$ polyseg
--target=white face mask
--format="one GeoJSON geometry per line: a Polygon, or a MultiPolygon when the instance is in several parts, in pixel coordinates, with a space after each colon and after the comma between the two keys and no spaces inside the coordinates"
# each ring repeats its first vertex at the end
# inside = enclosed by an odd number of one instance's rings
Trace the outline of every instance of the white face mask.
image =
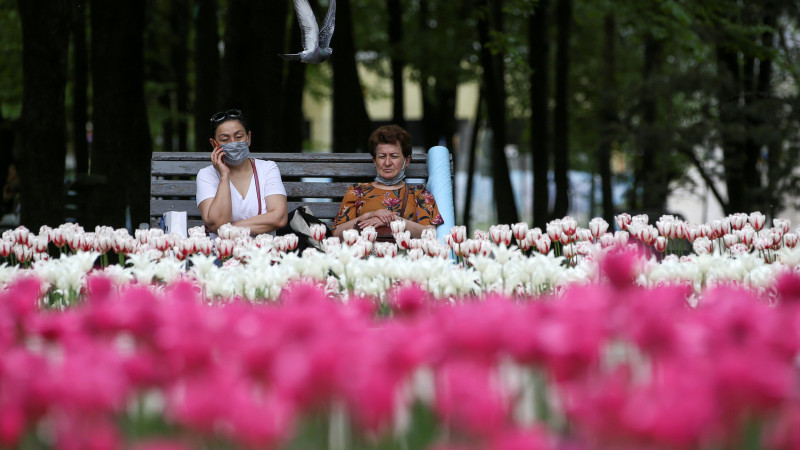
{"type": "Polygon", "coordinates": [[[231,142],[220,145],[225,154],[224,159],[225,163],[230,166],[237,166],[247,159],[250,153],[249,146],[246,141],[239,141],[235,142],[231,142]]]}
{"type": "Polygon", "coordinates": [[[379,174],[376,177],[374,181],[376,181],[385,185],[390,186],[397,184],[405,178],[405,173],[406,163],[404,160],[403,166],[396,176],[391,179],[386,179],[379,174]]]}

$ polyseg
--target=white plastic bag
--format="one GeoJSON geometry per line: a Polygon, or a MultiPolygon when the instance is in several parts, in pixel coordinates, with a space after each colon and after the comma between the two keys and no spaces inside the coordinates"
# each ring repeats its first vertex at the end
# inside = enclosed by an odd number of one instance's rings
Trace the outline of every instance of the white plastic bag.
{"type": "Polygon", "coordinates": [[[164,213],[163,218],[164,230],[166,234],[175,233],[184,238],[188,238],[187,221],[187,211],[169,211],[164,213]]]}

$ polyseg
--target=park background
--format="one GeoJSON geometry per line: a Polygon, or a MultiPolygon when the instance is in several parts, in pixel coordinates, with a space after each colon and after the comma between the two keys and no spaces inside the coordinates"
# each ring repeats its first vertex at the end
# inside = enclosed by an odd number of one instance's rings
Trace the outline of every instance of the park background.
{"type": "MultiPolygon", "coordinates": [[[[800,74],[800,6],[794,1],[739,1],[423,0],[338,0],[332,60],[317,66],[288,63],[277,55],[300,51],[299,32],[291,1],[199,0],[90,2],[69,0],[0,0],[0,178],[14,160],[22,181],[19,185],[20,223],[32,228],[78,220],[83,226],[133,227],[148,220],[150,159],[153,151],[208,151],[208,118],[217,111],[240,107],[250,119],[255,152],[364,151],[367,136],[379,124],[394,122],[408,127],[419,150],[442,143],[452,151],[456,167],[456,222],[472,226],[523,221],[542,227],[552,219],[573,214],[583,222],[598,215],[611,223],[616,213],[678,214],[699,223],[730,213],[760,210],[770,217],[796,218],[800,109],[797,85],[800,74]]],[[[320,21],[329,2],[310,0],[320,21]]]]}

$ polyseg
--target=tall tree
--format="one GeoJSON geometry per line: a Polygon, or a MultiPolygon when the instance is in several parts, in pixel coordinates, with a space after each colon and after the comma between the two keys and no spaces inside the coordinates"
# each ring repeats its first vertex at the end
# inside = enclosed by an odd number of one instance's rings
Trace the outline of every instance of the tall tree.
{"type": "Polygon", "coordinates": [[[63,222],[66,139],[65,95],[67,75],[67,56],[70,28],[72,21],[72,9],[70,0],[52,0],[37,2],[20,0],[18,4],[22,24],[23,46],[23,105],[20,123],[21,155],[18,166],[21,181],[20,200],[22,207],[21,222],[35,231],[42,225],[56,226],[63,222]]]}
{"type": "Polygon", "coordinates": [[[502,0],[480,0],[479,4],[484,10],[486,14],[478,20],[478,33],[481,45],[481,59],[484,70],[484,80],[488,118],[492,133],[491,170],[493,181],[493,192],[496,206],[498,223],[510,224],[515,223],[519,220],[505,152],[506,142],[506,93],[504,79],[503,54],[499,51],[492,52],[489,45],[492,31],[502,34],[503,28],[502,0]]]}
{"type": "MultiPolygon", "coordinates": [[[[278,145],[277,150],[283,152],[302,152],[305,126],[305,119],[303,113],[303,95],[306,82],[306,64],[290,63],[287,68],[282,91],[281,106],[281,117],[282,123],[281,130],[278,134],[278,145]]],[[[300,23],[293,15],[289,35],[288,53],[295,53],[302,47],[300,23]]],[[[324,17],[324,13],[320,14],[317,0],[311,0],[310,4],[317,17],[324,17]]]]}
{"type": "Polygon", "coordinates": [[[278,140],[277,136],[281,122],[279,115],[281,96],[280,89],[283,79],[283,59],[277,56],[284,52],[289,2],[279,1],[268,1],[230,0],[226,28],[222,76],[222,109],[239,108],[244,111],[253,134],[253,146],[255,151],[275,151],[278,140]]]}
{"type": "Polygon", "coordinates": [[[616,79],[616,38],[617,34],[616,21],[613,13],[608,13],[604,19],[603,59],[605,63],[604,73],[602,78],[600,114],[599,118],[601,134],[598,146],[597,157],[597,171],[601,178],[602,210],[602,218],[611,225],[614,220],[614,208],[612,186],[612,176],[610,162],[613,143],[615,142],[619,126],[616,100],[618,89],[616,79]]]}
{"type": "Polygon", "coordinates": [[[387,6],[389,21],[388,27],[389,31],[389,45],[392,81],[392,122],[406,128],[404,109],[405,105],[404,98],[404,75],[405,59],[403,53],[403,26],[402,15],[403,9],[401,4],[401,0],[387,0],[387,6]]]}
{"type": "Polygon", "coordinates": [[[371,132],[371,125],[364,101],[364,96],[357,69],[355,54],[356,48],[354,40],[351,5],[350,0],[337,0],[336,29],[331,45],[334,50],[331,60],[333,72],[333,151],[345,153],[350,152],[363,152],[367,150],[367,140],[371,132]]]}
{"type": "Polygon", "coordinates": [[[104,177],[104,183],[90,199],[90,226],[101,224],[114,227],[123,227],[126,223],[126,208],[129,208],[132,225],[149,221],[150,162],[152,154],[152,147],[144,97],[143,42],[145,3],[138,0],[122,0],[115,2],[93,1],[91,12],[91,33],[94,140],[92,154],[92,173],[104,177]]]}
{"type": "Polygon", "coordinates": [[[533,168],[533,225],[544,230],[549,214],[549,198],[548,177],[550,156],[549,137],[549,114],[548,109],[549,91],[550,50],[549,37],[549,0],[540,0],[528,18],[529,63],[531,70],[530,78],[531,128],[531,148],[533,168]]]}
{"type": "Polygon", "coordinates": [[[177,140],[177,151],[188,151],[188,118],[190,114],[189,107],[189,82],[188,78],[189,46],[189,7],[188,0],[172,0],[170,5],[169,20],[171,32],[170,51],[173,68],[175,99],[175,116],[177,140]]]}
{"type": "Polygon", "coordinates": [[[473,11],[472,2],[461,2],[423,0],[419,1],[418,32],[415,40],[406,44],[407,48],[417,46],[414,63],[418,71],[423,111],[422,124],[424,145],[428,147],[442,143],[449,148],[454,148],[453,136],[456,130],[456,120],[455,115],[457,86],[464,78],[462,64],[470,50],[464,43],[474,41],[474,28],[470,28],[473,11]]]}
{"type": "Polygon", "coordinates": [[[88,104],[88,79],[89,69],[86,36],[86,3],[77,0],[73,5],[73,25],[72,29],[73,55],[72,113],[72,141],[76,163],[76,174],[87,174],[89,170],[89,144],[87,140],[88,104]]]}
{"type": "Polygon", "coordinates": [[[553,216],[559,218],[567,215],[569,206],[569,180],[568,176],[569,164],[569,100],[569,73],[570,53],[569,49],[572,21],[572,0],[559,0],[556,11],[558,32],[557,37],[555,93],[554,126],[554,165],[555,199],[553,210],[553,216]]]}
{"type": "Polygon", "coordinates": [[[645,30],[641,98],[641,124],[638,135],[638,146],[642,155],[638,173],[636,179],[642,182],[640,206],[642,210],[654,216],[658,216],[664,212],[668,193],[669,171],[668,156],[669,151],[659,131],[661,124],[658,117],[658,96],[660,80],[660,68],[663,52],[663,43],[649,32],[645,30]]]}
{"type": "Polygon", "coordinates": [[[194,120],[195,150],[208,150],[209,126],[209,118],[218,111],[220,70],[219,39],[216,0],[196,0],[194,55],[194,120]]]}

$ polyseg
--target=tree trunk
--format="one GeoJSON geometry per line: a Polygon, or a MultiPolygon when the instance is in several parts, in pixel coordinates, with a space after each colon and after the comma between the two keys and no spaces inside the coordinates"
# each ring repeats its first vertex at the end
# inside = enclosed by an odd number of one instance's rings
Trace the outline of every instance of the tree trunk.
{"type": "Polygon", "coordinates": [[[503,55],[500,51],[494,54],[489,50],[490,35],[490,28],[498,32],[502,32],[502,0],[492,2],[490,11],[488,0],[481,0],[480,4],[485,8],[490,17],[482,18],[478,20],[478,32],[481,45],[481,59],[484,72],[484,83],[486,87],[486,98],[489,123],[492,130],[492,149],[491,160],[493,183],[493,192],[496,206],[498,223],[505,224],[515,223],[519,220],[505,152],[506,138],[505,108],[506,92],[504,82],[503,55]],[[489,20],[495,24],[492,28],[489,20]]]}
{"type": "Polygon", "coordinates": [[[533,218],[532,225],[544,230],[549,216],[549,192],[548,183],[549,159],[549,118],[548,109],[549,87],[549,36],[548,32],[549,24],[549,0],[540,0],[533,13],[529,17],[528,24],[529,62],[532,72],[530,76],[531,128],[531,145],[533,172],[533,218]]]}
{"type": "Polygon", "coordinates": [[[73,126],[72,135],[77,174],[88,174],[89,168],[89,146],[86,127],[88,120],[88,75],[89,71],[86,35],[86,6],[81,2],[75,2],[73,6],[73,25],[72,29],[73,55],[73,84],[72,95],[73,99],[72,110],[72,120],[73,126]]]}
{"type": "MultiPolygon", "coordinates": [[[[282,124],[281,131],[278,135],[279,145],[277,151],[298,153],[303,151],[303,144],[305,121],[303,114],[303,95],[306,79],[306,65],[299,63],[289,63],[284,81],[281,104],[282,111],[281,116],[282,124]]],[[[293,53],[302,48],[300,25],[293,14],[289,34],[288,52],[293,53]]],[[[317,17],[324,17],[325,11],[321,13],[316,0],[311,0],[310,3],[317,17]]]]}
{"type": "MultiPolygon", "coordinates": [[[[614,15],[609,13],[604,19],[604,40],[603,59],[605,63],[604,76],[602,82],[601,104],[600,109],[600,125],[601,133],[597,157],[597,169],[601,179],[602,205],[602,217],[609,225],[614,223],[614,210],[612,186],[612,176],[610,163],[612,147],[617,135],[618,126],[617,107],[616,101],[618,88],[616,80],[616,25],[614,15]]],[[[592,198],[594,198],[594,190],[592,190],[592,198]]]]}
{"type": "Polygon", "coordinates": [[[471,210],[474,175],[476,167],[476,155],[478,132],[480,126],[483,108],[484,90],[480,88],[475,112],[474,121],[472,127],[468,151],[468,161],[466,189],[463,214],[462,219],[462,224],[466,226],[469,234],[471,221],[471,210]]]}
{"type": "Polygon", "coordinates": [[[195,128],[194,132],[195,138],[194,150],[211,150],[207,140],[210,136],[210,117],[220,109],[218,104],[220,72],[219,42],[216,0],[196,0],[196,18],[194,50],[195,74],[194,119],[195,128]]]}
{"type": "Polygon", "coordinates": [[[138,0],[121,0],[116,2],[97,1],[92,3],[91,19],[92,35],[92,73],[94,138],[91,164],[93,173],[105,178],[104,183],[90,200],[90,226],[101,224],[114,227],[124,227],[126,207],[130,207],[132,225],[149,221],[150,167],[152,149],[144,95],[143,32],[144,28],[145,4],[138,0]]]}
{"type": "Polygon", "coordinates": [[[41,225],[57,226],[64,221],[64,185],[66,142],[65,94],[67,77],[67,66],[69,35],[72,18],[71,2],[67,0],[52,0],[36,2],[20,0],[18,4],[22,26],[23,46],[23,103],[20,123],[21,153],[24,157],[17,163],[21,181],[20,199],[21,207],[21,222],[36,232],[41,225]]]}
{"type": "Polygon", "coordinates": [[[569,159],[569,44],[571,31],[572,13],[572,0],[559,0],[557,8],[557,22],[558,26],[556,64],[554,124],[554,165],[555,199],[553,214],[556,219],[568,215],[569,201],[569,180],[568,175],[569,159]]]}
{"type": "MultiPolygon", "coordinates": [[[[772,95],[771,91],[773,67],[771,58],[764,58],[759,61],[758,78],[756,88],[756,94],[758,99],[757,110],[763,114],[758,121],[761,128],[767,127],[774,117],[774,113],[772,109],[772,95]]],[[[778,177],[779,172],[778,161],[779,163],[780,142],[770,133],[763,142],[767,149],[767,158],[766,177],[767,183],[766,190],[768,197],[767,201],[769,217],[774,217],[777,212],[776,206],[780,204],[778,200],[781,196],[776,187],[775,181],[778,177]]],[[[766,31],[762,36],[762,46],[772,50],[775,33],[771,30],[775,27],[776,17],[769,11],[764,20],[764,24],[771,31],[766,31]]]]}
{"type": "Polygon", "coordinates": [[[402,45],[403,41],[402,7],[400,0],[387,0],[387,7],[389,18],[389,46],[391,58],[392,82],[392,95],[393,101],[392,108],[392,122],[404,128],[406,128],[404,112],[404,80],[403,71],[405,64],[402,45]]]}
{"type": "Polygon", "coordinates": [[[281,121],[279,116],[283,75],[283,59],[277,56],[284,51],[288,8],[289,2],[279,1],[252,2],[247,0],[230,0],[225,41],[225,51],[222,75],[223,104],[221,109],[238,108],[243,109],[253,136],[251,150],[261,152],[276,151],[281,121]]]}
{"type": "Polygon", "coordinates": [[[719,80],[718,87],[720,134],[724,159],[725,179],[729,201],[723,207],[726,214],[738,212],[749,212],[745,199],[745,154],[739,104],[740,98],[740,75],[738,58],[736,54],[719,46],[717,50],[717,68],[719,80]]]}
{"type": "Polygon", "coordinates": [[[359,152],[367,152],[367,139],[373,130],[365,105],[363,92],[359,79],[355,57],[356,48],[354,40],[350,0],[337,0],[336,29],[332,42],[334,53],[331,57],[333,72],[333,151],[338,153],[359,152]]]}
{"type": "Polygon", "coordinates": [[[189,12],[188,0],[172,0],[170,11],[170,24],[173,35],[171,42],[171,51],[175,82],[175,109],[176,115],[175,120],[177,139],[177,151],[184,152],[188,150],[188,133],[189,101],[188,67],[189,57],[189,26],[188,22],[189,12]]]}
{"type": "Polygon", "coordinates": [[[641,169],[638,178],[642,190],[641,209],[652,216],[664,214],[668,190],[669,166],[667,150],[663,144],[664,138],[658,130],[658,100],[657,87],[659,83],[656,79],[663,53],[663,46],[655,37],[648,33],[644,38],[644,48],[643,83],[641,106],[642,120],[638,144],[642,151],[641,169]]]}

